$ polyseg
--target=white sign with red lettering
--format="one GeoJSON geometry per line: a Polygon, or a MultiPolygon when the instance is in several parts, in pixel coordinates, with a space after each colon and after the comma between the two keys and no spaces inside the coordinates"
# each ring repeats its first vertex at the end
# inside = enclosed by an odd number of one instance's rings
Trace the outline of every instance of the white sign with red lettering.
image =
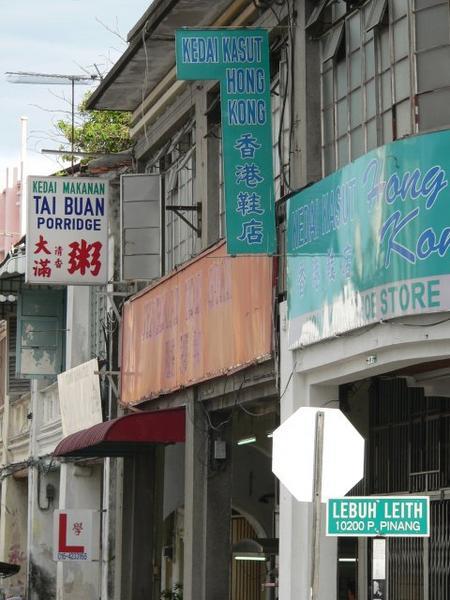
{"type": "Polygon", "coordinates": [[[55,510],[54,513],[53,557],[55,561],[89,561],[98,560],[99,556],[99,547],[100,515],[99,511],[84,509],[55,510]]]}
{"type": "Polygon", "coordinates": [[[75,285],[100,285],[108,282],[108,180],[96,178],[39,177],[28,176],[28,197],[26,240],[26,279],[27,283],[75,285]]]}

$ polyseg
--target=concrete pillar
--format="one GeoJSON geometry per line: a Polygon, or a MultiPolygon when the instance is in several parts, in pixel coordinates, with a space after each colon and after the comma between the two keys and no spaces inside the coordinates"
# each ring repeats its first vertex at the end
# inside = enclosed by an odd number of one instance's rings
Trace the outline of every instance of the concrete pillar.
{"type": "MultiPolygon", "coordinates": [[[[309,600],[311,584],[312,509],[311,504],[298,502],[283,485],[280,485],[280,543],[279,566],[279,600],[309,600]]],[[[338,386],[311,386],[306,375],[296,373],[298,367],[295,354],[288,349],[286,311],[286,302],[280,306],[281,327],[280,332],[280,386],[283,396],[281,400],[281,423],[302,406],[322,406],[333,407],[333,401],[338,399],[338,386]]],[[[337,538],[327,538],[322,531],[320,554],[320,600],[336,600],[337,538]]],[[[323,505],[323,524],[325,521],[325,505],[323,505]]]]}
{"type": "Polygon", "coordinates": [[[204,413],[201,406],[196,401],[193,393],[186,404],[185,478],[185,519],[184,550],[184,600],[206,600],[204,592],[205,570],[206,565],[205,554],[206,519],[207,460],[208,430],[204,413]]]}
{"type": "MultiPolygon", "coordinates": [[[[210,439],[210,444],[207,480],[206,548],[205,554],[206,560],[205,570],[206,574],[205,585],[205,600],[221,600],[229,598],[231,567],[231,551],[230,542],[232,487],[231,434],[231,412],[228,416],[230,420],[225,424],[221,425],[219,432],[215,430],[214,439],[210,439]],[[214,440],[218,438],[227,442],[227,458],[217,460],[213,458],[214,440]]],[[[210,417],[215,428],[219,423],[225,423],[227,414],[222,413],[210,417]]]]}
{"type": "Polygon", "coordinates": [[[53,559],[53,510],[58,507],[59,481],[59,470],[45,472],[44,464],[30,468],[28,481],[29,489],[29,507],[28,520],[29,524],[28,547],[28,600],[39,600],[43,598],[54,600],[56,596],[56,564],[53,559]],[[50,500],[47,496],[54,493],[54,497],[50,500]],[[51,487],[47,491],[47,485],[51,487]]]}
{"type": "Polygon", "coordinates": [[[202,248],[207,247],[219,239],[219,173],[220,169],[219,162],[219,154],[220,140],[211,133],[212,123],[208,116],[207,111],[212,94],[207,93],[203,86],[197,93],[195,105],[196,125],[196,195],[198,202],[201,202],[202,225],[202,248]]]}
{"type": "Polygon", "coordinates": [[[67,307],[66,311],[67,315],[66,356],[66,370],[79,365],[91,358],[89,344],[90,340],[89,321],[87,317],[90,313],[90,290],[89,286],[67,286],[67,307]]]}
{"type": "MultiPolygon", "coordinates": [[[[192,396],[186,408],[185,489],[184,583],[184,600],[222,600],[229,597],[230,563],[231,559],[230,534],[232,473],[229,442],[227,447],[228,457],[222,464],[214,460],[210,446],[209,425],[205,410],[192,396]]],[[[221,439],[230,441],[231,422],[220,428],[221,439]]]]}
{"type": "Polygon", "coordinates": [[[27,477],[16,477],[11,475],[2,480],[1,493],[1,544],[2,552],[1,561],[20,565],[20,570],[18,574],[3,581],[1,587],[11,595],[25,595],[27,579],[27,547],[28,481],[27,477]]]}
{"type": "MultiPolygon", "coordinates": [[[[60,499],[59,508],[64,509],[93,509],[101,511],[102,465],[89,465],[84,466],[72,463],[62,463],[60,470],[60,499]]],[[[101,562],[73,562],[58,562],[57,569],[57,600],[98,600],[101,592],[101,562]]]]}
{"type": "Polygon", "coordinates": [[[102,591],[101,596],[102,600],[121,600],[121,568],[122,546],[122,515],[123,493],[123,458],[106,458],[104,462],[103,477],[103,502],[102,525],[102,591]]]}
{"type": "Polygon", "coordinates": [[[109,538],[110,544],[109,552],[113,552],[113,557],[108,554],[108,559],[112,565],[111,576],[108,581],[108,588],[107,594],[102,596],[102,600],[122,600],[121,591],[122,560],[123,552],[123,508],[124,488],[123,484],[124,476],[124,458],[119,458],[115,460],[115,478],[116,484],[114,488],[114,494],[111,494],[109,502],[114,504],[115,509],[114,512],[115,519],[110,527],[114,529],[114,533],[109,538]],[[113,584],[113,594],[109,586],[113,584]]]}
{"type": "MultiPolygon", "coordinates": [[[[297,189],[321,178],[320,117],[320,59],[319,44],[304,28],[315,3],[310,0],[305,1],[295,0],[296,18],[295,41],[289,60],[294,60],[295,78],[291,81],[293,106],[291,170],[291,188],[297,189]]],[[[279,600],[310,600],[311,556],[311,521],[312,513],[310,505],[297,502],[281,484],[280,489],[280,545],[279,568],[279,600]]],[[[281,422],[287,418],[301,406],[320,406],[337,398],[337,388],[310,386],[307,376],[295,373],[297,368],[295,353],[288,350],[286,304],[281,306],[280,354],[281,366],[280,388],[283,395],[281,402],[281,422]]],[[[320,600],[336,600],[336,575],[337,545],[335,540],[323,537],[321,545],[320,600]]]]}
{"type": "Polygon", "coordinates": [[[157,565],[159,552],[158,537],[156,523],[160,518],[158,512],[159,503],[156,495],[163,493],[156,475],[158,468],[155,448],[144,454],[124,459],[123,533],[122,540],[122,586],[121,597],[130,600],[160,600],[155,590],[159,581],[157,565]]]}
{"type": "MultiPolygon", "coordinates": [[[[29,600],[38,600],[44,597],[52,600],[56,599],[56,564],[53,559],[53,510],[59,506],[59,469],[50,471],[50,458],[46,463],[40,462],[30,466],[28,476],[29,497],[28,502],[28,541],[27,545],[28,561],[28,588],[29,600]],[[48,491],[47,495],[47,486],[50,486],[48,491]]],[[[38,442],[39,434],[44,423],[43,412],[43,398],[39,391],[48,385],[48,381],[43,379],[31,381],[31,410],[32,416],[29,441],[30,445],[30,458],[35,462],[41,454],[38,442]]]]}
{"type": "Polygon", "coordinates": [[[305,30],[305,24],[316,4],[315,0],[295,0],[296,19],[295,32],[295,43],[291,52],[290,61],[293,61],[295,76],[291,82],[293,106],[293,119],[292,126],[293,130],[292,149],[290,164],[291,180],[291,188],[297,189],[321,178],[321,158],[320,133],[321,129],[320,116],[320,59],[319,42],[305,30]]]}
{"type": "MultiPolygon", "coordinates": [[[[1,481],[0,490],[0,560],[5,561],[6,550],[5,545],[6,539],[6,515],[5,511],[6,493],[6,479],[1,481]]],[[[3,408],[1,425],[2,431],[2,455],[1,464],[6,466],[8,463],[8,444],[9,422],[9,405],[10,400],[8,395],[5,395],[4,407],[3,408]]],[[[7,389],[5,384],[5,390],[7,389]]],[[[6,379],[6,372],[5,374],[4,373],[6,379]]]]}

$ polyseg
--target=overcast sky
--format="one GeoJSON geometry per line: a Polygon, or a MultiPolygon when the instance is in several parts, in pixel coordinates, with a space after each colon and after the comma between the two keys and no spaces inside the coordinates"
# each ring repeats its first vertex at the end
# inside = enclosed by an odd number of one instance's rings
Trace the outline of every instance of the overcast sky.
{"type": "MultiPolygon", "coordinates": [[[[126,44],[114,33],[117,32],[125,39],[128,32],[151,4],[151,0],[23,0],[16,2],[9,0],[0,0],[1,19],[0,24],[0,190],[4,188],[6,168],[20,165],[20,119],[22,115],[28,117],[28,174],[49,174],[60,168],[53,158],[40,154],[41,148],[58,148],[60,142],[56,138],[53,123],[61,117],[70,118],[70,86],[17,84],[9,83],[4,73],[8,71],[18,71],[65,74],[78,74],[95,73],[94,62],[105,74],[126,48],[126,44]]],[[[77,103],[89,88],[77,85],[76,96],[77,103]]]]}

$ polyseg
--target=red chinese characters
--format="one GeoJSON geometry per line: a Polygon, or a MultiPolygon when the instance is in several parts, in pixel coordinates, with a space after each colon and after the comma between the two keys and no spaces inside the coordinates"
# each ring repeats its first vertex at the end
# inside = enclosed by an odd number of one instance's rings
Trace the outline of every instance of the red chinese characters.
{"type": "Polygon", "coordinates": [[[83,523],[81,522],[74,522],[73,525],[72,529],[74,533],[76,536],[80,536],[83,530],[83,523]]]}
{"type": "Polygon", "coordinates": [[[51,278],[53,269],[65,271],[70,275],[92,276],[97,277],[101,270],[102,264],[102,252],[103,244],[99,241],[89,242],[84,239],[72,241],[68,246],[54,245],[53,254],[49,248],[49,243],[41,233],[38,240],[35,244],[34,255],[45,255],[36,257],[32,268],[34,276],[38,278],[47,279],[51,278]]]}
{"type": "Polygon", "coordinates": [[[45,278],[49,278],[51,275],[50,259],[40,259],[34,261],[34,265],[33,270],[35,276],[45,278]]]}
{"type": "MultiPolygon", "coordinates": [[[[36,277],[50,278],[51,274],[50,259],[46,258],[42,258],[40,259],[35,259],[34,261],[33,272],[36,277]]],[[[39,235],[39,240],[35,243],[35,247],[34,254],[41,254],[50,255],[51,253],[48,247],[48,243],[45,239],[43,235],[39,235]]]]}
{"type": "Polygon", "coordinates": [[[48,242],[44,239],[43,235],[40,235],[39,238],[38,242],[35,243],[36,248],[34,252],[34,254],[41,254],[39,253],[51,254],[50,250],[48,248],[48,242]]]}
{"type": "Polygon", "coordinates": [[[79,270],[81,276],[85,274],[88,269],[93,276],[97,276],[101,268],[100,256],[102,245],[100,242],[94,242],[90,244],[83,239],[79,242],[73,242],[68,246],[72,249],[69,255],[69,265],[68,272],[72,274],[79,270]]]}

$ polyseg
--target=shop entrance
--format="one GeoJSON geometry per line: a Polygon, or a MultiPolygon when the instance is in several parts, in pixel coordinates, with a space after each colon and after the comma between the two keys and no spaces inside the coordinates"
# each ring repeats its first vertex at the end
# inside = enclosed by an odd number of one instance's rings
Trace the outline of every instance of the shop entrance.
{"type": "MultiPolygon", "coordinates": [[[[265,596],[263,585],[266,579],[266,563],[255,561],[241,561],[233,560],[232,563],[230,600],[263,600],[265,596]]],[[[232,516],[231,527],[231,537],[232,545],[236,544],[244,539],[256,539],[258,534],[245,517],[236,514],[232,516]]]]}
{"type": "MultiPolygon", "coordinates": [[[[366,437],[366,474],[364,480],[352,491],[351,495],[425,494],[431,497],[430,538],[386,538],[380,555],[377,541],[369,540],[363,545],[349,547],[350,539],[338,540],[338,599],[383,600],[450,600],[450,398],[425,394],[423,387],[413,387],[407,373],[395,373],[346,385],[340,387],[340,407],[366,437]],[[375,572],[381,556],[385,562],[381,576],[375,572]],[[355,565],[361,575],[361,569],[366,571],[364,578],[359,577],[360,589],[358,589],[355,565]],[[356,579],[354,593],[352,579],[356,579]]],[[[417,369],[432,373],[432,365],[419,365],[417,369]]]]}

